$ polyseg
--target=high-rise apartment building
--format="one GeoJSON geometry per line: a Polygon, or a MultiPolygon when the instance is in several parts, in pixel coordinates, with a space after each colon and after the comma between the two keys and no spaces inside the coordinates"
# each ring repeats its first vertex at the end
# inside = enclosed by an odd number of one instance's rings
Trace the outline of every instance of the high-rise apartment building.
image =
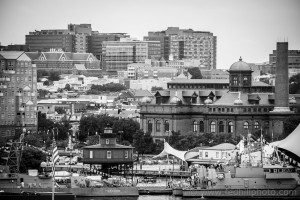
{"type": "Polygon", "coordinates": [[[6,137],[13,136],[18,131],[35,131],[37,128],[37,97],[36,93],[37,89],[37,78],[36,66],[31,63],[31,59],[23,52],[19,51],[0,51],[0,121],[0,137],[6,137]]]}
{"type": "MultiPolygon", "coordinates": [[[[288,50],[288,64],[289,68],[296,68],[300,69],[300,50],[288,50]]],[[[271,54],[269,54],[269,64],[275,64],[276,62],[277,50],[273,50],[273,53],[271,54]]],[[[274,67],[275,69],[275,66],[274,67]]]]}
{"type": "Polygon", "coordinates": [[[163,55],[166,60],[169,58],[166,54],[172,54],[175,60],[189,59],[193,59],[200,60],[201,64],[201,67],[204,67],[208,69],[216,69],[216,46],[217,40],[213,33],[209,32],[199,31],[195,31],[191,29],[179,29],[179,27],[168,27],[168,29],[164,31],[156,32],[149,32],[148,37],[144,37],[144,40],[152,40],[165,41],[160,43],[163,50],[163,55]]]}
{"type": "Polygon", "coordinates": [[[91,24],[69,24],[68,27],[68,29],[73,36],[74,34],[73,43],[73,52],[81,53],[85,53],[88,52],[88,36],[90,36],[92,32],[92,29],[91,24]]]}
{"type": "Polygon", "coordinates": [[[158,58],[160,55],[160,45],[158,41],[140,41],[129,38],[123,38],[119,41],[104,41],[102,45],[103,45],[102,51],[103,57],[102,61],[103,65],[103,69],[109,72],[115,73],[119,71],[127,71],[127,65],[133,63],[144,63],[147,58],[151,57],[158,58]]]}
{"type": "Polygon", "coordinates": [[[147,34],[149,35],[144,37],[144,41],[159,41],[160,43],[160,57],[162,57],[166,60],[170,59],[169,58],[170,52],[170,37],[162,34],[158,34],[151,32],[150,32],[147,34]]]}

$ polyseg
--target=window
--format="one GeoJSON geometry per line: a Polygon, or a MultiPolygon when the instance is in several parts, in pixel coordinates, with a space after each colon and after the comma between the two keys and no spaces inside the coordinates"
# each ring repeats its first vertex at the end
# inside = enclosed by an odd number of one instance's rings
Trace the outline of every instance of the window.
{"type": "Polygon", "coordinates": [[[228,133],[233,133],[233,122],[229,122],[228,125],[228,133]]]}
{"type": "Polygon", "coordinates": [[[165,130],[166,132],[169,131],[169,124],[168,120],[165,120],[165,130]]]}
{"type": "Polygon", "coordinates": [[[249,124],[246,120],[246,123],[245,121],[243,125],[244,129],[248,129],[249,128],[249,124]]]}
{"type": "Polygon", "coordinates": [[[219,158],[219,152],[216,152],[216,158],[219,158]]]}
{"type": "Polygon", "coordinates": [[[200,132],[204,132],[204,123],[205,122],[201,121],[199,123],[199,130],[200,132]]]}
{"type": "Polygon", "coordinates": [[[156,122],[156,131],[159,132],[161,131],[161,123],[158,119],[156,122]]]}
{"type": "Polygon", "coordinates": [[[90,153],[90,158],[93,158],[93,151],[88,152],[90,153]]]}
{"type": "Polygon", "coordinates": [[[128,151],[125,151],[125,158],[128,158],[128,151]]]}
{"type": "Polygon", "coordinates": [[[199,151],[199,158],[202,158],[203,157],[203,153],[200,149],[199,151]]]}
{"type": "Polygon", "coordinates": [[[107,159],[111,159],[111,151],[107,151],[107,159]]]}
{"type": "Polygon", "coordinates": [[[215,132],[216,128],[216,124],[213,120],[210,124],[210,132],[213,133],[215,132]]]}
{"type": "Polygon", "coordinates": [[[109,139],[106,139],[106,144],[109,144],[109,139]]]}
{"type": "Polygon", "coordinates": [[[219,123],[219,132],[222,133],[224,132],[224,123],[225,122],[221,121],[219,123]]]}
{"type": "Polygon", "coordinates": [[[233,83],[236,87],[237,85],[237,77],[233,77],[233,83]]]}
{"type": "Polygon", "coordinates": [[[259,128],[259,122],[257,120],[254,124],[254,128],[257,129],[259,128]]]}
{"type": "Polygon", "coordinates": [[[208,152],[205,152],[205,157],[208,157],[208,152]]]}
{"type": "Polygon", "coordinates": [[[197,132],[198,128],[197,126],[197,122],[195,120],[193,123],[193,131],[196,132],[197,132]]]}
{"type": "Polygon", "coordinates": [[[149,120],[148,123],[148,132],[151,133],[152,133],[153,128],[152,125],[153,127],[151,120],[149,120]]]}

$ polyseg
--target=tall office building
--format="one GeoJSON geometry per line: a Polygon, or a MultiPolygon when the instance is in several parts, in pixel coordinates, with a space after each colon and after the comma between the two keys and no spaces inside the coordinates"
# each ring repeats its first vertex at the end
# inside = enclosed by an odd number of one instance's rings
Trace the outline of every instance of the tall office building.
{"type": "Polygon", "coordinates": [[[92,32],[92,29],[91,24],[69,24],[68,27],[69,32],[70,30],[70,34],[74,35],[73,40],[73,52],[81,53],[85,53],[88,52],[88,36],[90,36],[92,32]]]}
{"type": "Polygon", "coordinates": [[[44,30],[40,31],[30,32],[29,35],[26,35],[26,45],[28,45],[29,49],[29,51],[33,52],[38,51],[49,51],[52,49],[61,50],[65,52],[73,52],[73,45],[74,35],[70,34],[70,31],[66,29],[63,29],[59,30],[44,30]]]}
{"type": "Polygon", "coordinates": [[[144,37],[144,41],[159,41],[160,43],[160,57],[162,57],[166,60],[169,60],[170,50],[170,37],[162,34],[158,34],[151,32],[150,32],[147,34],[149,35],[144,37]]]}
{"type": "Polygon", "coordinates": [[[18,131],[35,131],[37,128],[37,98],[36,94],[37,88],[36,86],[37,82],[36,68],[34,64],[31,63],[31,59],[22,51],[0,51],[0,122],[0,137],[6,137],[13,136],[18,131]]]}
{"type": "Polygon", "coordinates": [[[201,66],[209,69],[216,69],[216,48],[217,38],[210,32],[199,31],[195,31],[191,29],[179,29],[179,27],[168,27],[168,29],[164,31],[156,32],[148,32],[148,37],[144,37],[144,40],[152,40],[165,41],[162,43],[161,41],[161,48],[165,50],[163,50],[163,55],[166,60],[168,59],[166,54],[172,54],[175,60],[192,59],[200,60],[201,66]]]}
{"type": "Polygon", "coordinates": [[[115,73],[119,71],[127,71],[127,65],[133,63],[144,63],[145,59],[153,57],[157,59],[160,55],[160,45],[158,41],[140,41],[129,38],[123,38],[119,41],[104,41],[102,51],[103,57],[102,61],[103,65],[103,69],[110,73],[115,73]]]}
{"type": "Polygon", "coordinates": [[[100,33],[97,31],[93,31],[91,35],[89,36],[88,37],[88,51],[89,53],[93,53],[96,58],[101,61],[102,61],[102,42],[107,41],[120,41],[120,38],[125,38],[130,36],[125,33],[100,33]]]}

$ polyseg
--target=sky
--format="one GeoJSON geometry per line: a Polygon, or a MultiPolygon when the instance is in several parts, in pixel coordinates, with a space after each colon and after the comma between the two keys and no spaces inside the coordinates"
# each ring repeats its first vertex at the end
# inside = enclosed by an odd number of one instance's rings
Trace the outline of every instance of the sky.
{"type": "Polygon", "coordinates": [[[71,23],[75,24],[88,23],[92,24],[92,29],[104,33],[119,32],[128,33],[131,37],[142,40],[143,36],[147,36],[148,31],[160,31],[165,30],[169,27],[178,27],[182,29],[186,29],[190,28],[196,31],[208,31],[213,33],[217,38],[217,68],[223,69],[227,69],[242,56],[244,62],[253,63],[259,63],[267,61],[270,53],[276,49],[276,42],[289,42],[289,50],[300,50],[300,0],[146,0],[26,0],[0,0],[0,39],[1,45],[16,44],[25,44],[25,35],[34,30],[53,29],[67,29],[67,25],[71,23]]]}

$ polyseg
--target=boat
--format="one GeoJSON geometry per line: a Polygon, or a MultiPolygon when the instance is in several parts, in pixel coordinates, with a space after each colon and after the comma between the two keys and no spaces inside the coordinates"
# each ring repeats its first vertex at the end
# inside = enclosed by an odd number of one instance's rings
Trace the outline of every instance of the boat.
{"type": "Polygon", "coordinates": [[[252,146],[250,139],[247,140],[248,144],[247,149],[240,155],[235,158],[235,163],[221,165],[225,167],[219,168],[212,165],[207,168],[203,166],[199,167],[193,177],[186,181],[187,185],[173,188],[173,195],[177,196],[181,196],[185,199],[213,198],[244,199],[272,198],[277,199],[300,199],[300,181],[298,168],[294,165],[289,165],[285,160],[286,155],[282,154],[280,159],[279,152],[277,147],[274,148],[274,153],[272,158],[264,155],[263,146],[263,138],[261,138],[260,150],[256,151],[257,152],[250,151],[252,146]],[[259,152],[256,156],[261,161],[254,160],[251,153],[256,153],[259,152]],[[242,154],[246,155],[242,161],[242,154]]]}
{"type": "MultiPolygon", "coordinates": [[[[114,178],[109,178],[106,180],[101,179],[101,176],[97,176],[91,177],[77,174],[76,176],[62,177],[56,177],[55,190],[57,192],[70,193],[77,196],[84,197],[116,197],[120,196],[125,197],[139,197],[138,188],[128,183],[122,182],[118,179],[114,178]]],[[[31,193],[38,192],[52,192],[52,179],[45,178],[45,176],[41,175],[33,175],[17,173],[6,173],[2,172],[0,175],[0,190],[9,193],[15,193],[19,194],[23,192],[27,192],[31,193]]]]}
{"type": "MultiPolygon", "coordinates": [[[[15,200],[13,199],[20,200],[29,200],[27,199],[36,200],[51,200],[52,198],[52,193],[44,192],[33,192],[35,193],[28,192],[16,193],[12,193],[1,191],[0,192],[0,196],[1,200],[15,200]]],[[[56,200],[75,200],[75,195],[72,194],[59,192],[55,192],[54,194],[56,200]]]]}

